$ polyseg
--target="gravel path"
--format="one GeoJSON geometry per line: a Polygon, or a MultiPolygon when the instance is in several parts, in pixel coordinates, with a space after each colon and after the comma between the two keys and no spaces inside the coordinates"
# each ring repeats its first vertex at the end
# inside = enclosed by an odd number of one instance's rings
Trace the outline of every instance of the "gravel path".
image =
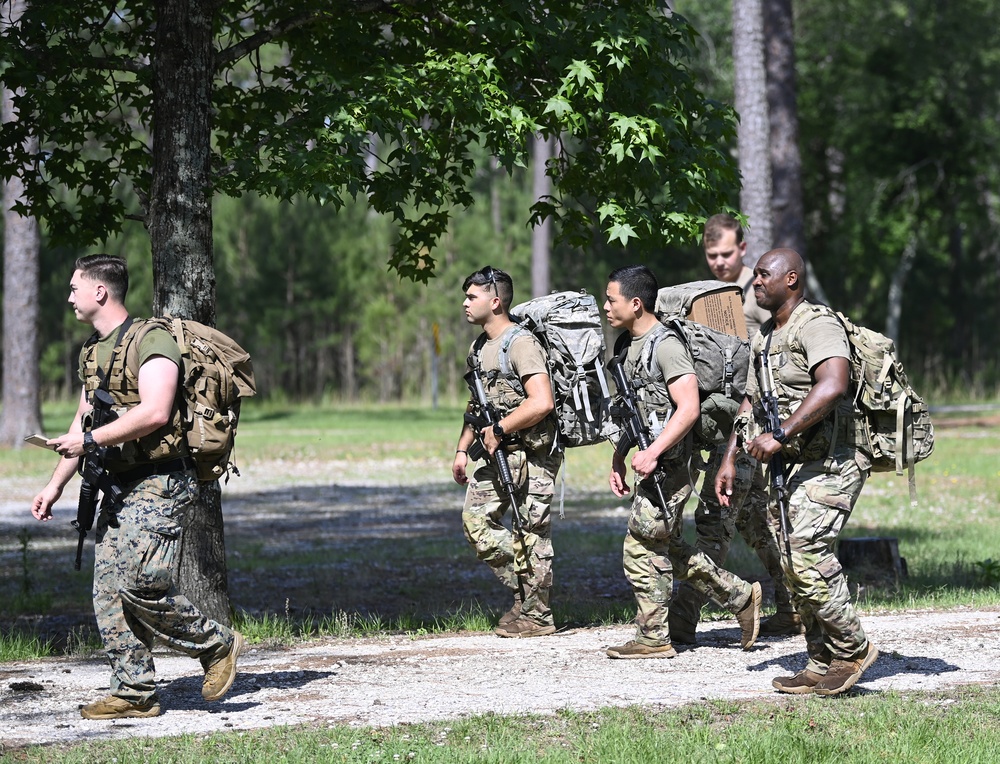
{"type": "MultiPolygon", "coordinates": [[[[224,701],[209,705],[200,698],[201,673],[195,660],[165,653],[156,657],[163,715],[153,719],[86,721],[79,716],[79,706],[106,693],[108,673],[103,659],[52,659],[0,665],[0,749],[31,744],[162,736],[297,724],[387,725],[449,719],[479,713],[550,713],[558,709],[590,710],[605,706],[645,705],[666,707],[708,699],[774,699],[771,678],[799,670],[806,661],[801,637],[760,641],[750,652],[741,652],[734,620],[703,624],[699,644],[670,660],[609,660],[602,649],[628,640],[633,630],[624,626],[577,629],[538,639],[508,640],[482,633],[412,638],[320,640],[280,650],[252,648],[241,658],[239,676],[224,701]],[[498,680],[498,666],[504,666],[505,682],[498,680]]],[[[882,654],[854,692],[941,690],[971,684],[993,684],[1000,655],[1000,613],[993,611],[955,611],[863,616],[863,624],[882,654]]]]}

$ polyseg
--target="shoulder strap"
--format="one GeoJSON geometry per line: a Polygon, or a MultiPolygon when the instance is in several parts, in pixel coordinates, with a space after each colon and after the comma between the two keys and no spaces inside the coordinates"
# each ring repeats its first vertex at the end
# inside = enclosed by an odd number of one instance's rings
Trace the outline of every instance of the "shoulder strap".
{"type": "MultiPolygon", "coordinates": [[[[121,325],[115,348],[113,350],[106,369],[97,368],[97,373],[99,380],[98,389],[103,389],[107,391],[107,382],[119,352],[123,349],[128,338],[128,333],[133,324],[133,318],[129,315],[121,325]]],[[[96,331],[87,342],[88,345],[95,344],[99,339],[96,331]]]]}

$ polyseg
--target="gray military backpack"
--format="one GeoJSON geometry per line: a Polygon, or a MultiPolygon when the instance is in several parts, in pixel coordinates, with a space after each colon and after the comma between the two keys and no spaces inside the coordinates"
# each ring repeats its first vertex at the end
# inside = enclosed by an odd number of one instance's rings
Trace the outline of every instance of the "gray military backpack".
{"type": "Polygon", "coordinates": [[[742,313],[742,291],[738,285],[712,280],[706,280],[665,287],[658,291],[655,311],[662,324],[682,340],[692,354],[701,400],[701,416],[693,431],[695,443],[702,448],[710,448],[725,443],[731,434],[736,414],[745,394],[750,357],[749,342],[742,337],[703,322],[735,330],[745,326],[742,313]],[[701,320],[692,320],[695,315],[701,320]]]}
{"type": "MultiPolygon", "coordinates": [[[[596,298],[582,290],[578,292],[556,292],[524,302],[510,309],[511,318],[525,330],[532,332],[546,350],[558,424],[560,447],[575,447],[595,444],[607,439],[610,426],[610,394],[604,373],[605,341],[596,298]]],[[[522,383],[511,374],[509,355],[501,350],[499,357],[500,372],[520,391],[522,383]]]]}

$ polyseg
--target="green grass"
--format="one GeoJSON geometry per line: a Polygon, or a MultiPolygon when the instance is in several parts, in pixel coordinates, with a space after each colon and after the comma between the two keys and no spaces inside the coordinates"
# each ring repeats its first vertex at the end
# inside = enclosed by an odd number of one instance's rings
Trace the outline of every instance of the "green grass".
{"type": "Polygon", "coordinates": [[[218,764],[291,764],[310,762],[423,762],[427,763],[480,762],[502,764],[576,764],[583,762],[645,764],[666,759],[703,764],[866,764],[876,761],[940,764],[991,764],[996,761],[996,719],[1000,709],[1000,688],[968,688],[947,694],[861,694],[832,700],[813,697],[750,702],[717,701],[659,710],[635,706],[587,713],[559,711],[550,716],[501,716],[490,714],[447,722],[376,728],[354,728],[342,725],[327,728],[293,727],[158,739],[133,738],[113,743],[84,743],[66,747],[34,747],[11,752],[12,761],[69,764],[144,764],[149,761],[194,764],[209,760],[218,764]]]}
{"type": "Polygon", "coordinates": [[[36,635],[15,631],[8,634],[0,634],[0,662],[30,660],[40,657],[45,657],[53,654],[51,642],[36,635]]]}

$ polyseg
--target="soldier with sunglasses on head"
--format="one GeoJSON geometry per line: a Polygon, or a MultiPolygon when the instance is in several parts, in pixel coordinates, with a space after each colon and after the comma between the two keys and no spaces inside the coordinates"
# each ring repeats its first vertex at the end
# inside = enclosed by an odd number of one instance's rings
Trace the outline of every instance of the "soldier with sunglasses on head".
{"type": "MultiPolygon", "coordinates": [[[[507,273],[488,266],[471,274],[463,283],[465,320],[484,329],[469,351],[468,364],[471,373],[478,371],[488,403],[496,416],[493,425],[483,426],[464,422],[452,467],[453,479],[468,488],[462,514],[465,537],[511,593],[513,606],[501,619],[494,633],[504,638],[542,637],[556,631],[549,600],[552,581],[551,509],[555,480],[562,461],[562,452],[554,448],[557,429],[546,353],[536,338],[510,318],[509,311],[513,298],[513,282],[507,273]],[[489,453],[470,477],[468,473],[469,452],[478,443],[489,453]],[[514,484],[512,492],[505,488],[496,452],[503,451],[514,484]],[[505,527],[501,521],[508,511],[517,515],[511,519],[516,532],[505,527]]],[[[469,414],[479,407],[475,401],[470,401],[469,414]]]]}

